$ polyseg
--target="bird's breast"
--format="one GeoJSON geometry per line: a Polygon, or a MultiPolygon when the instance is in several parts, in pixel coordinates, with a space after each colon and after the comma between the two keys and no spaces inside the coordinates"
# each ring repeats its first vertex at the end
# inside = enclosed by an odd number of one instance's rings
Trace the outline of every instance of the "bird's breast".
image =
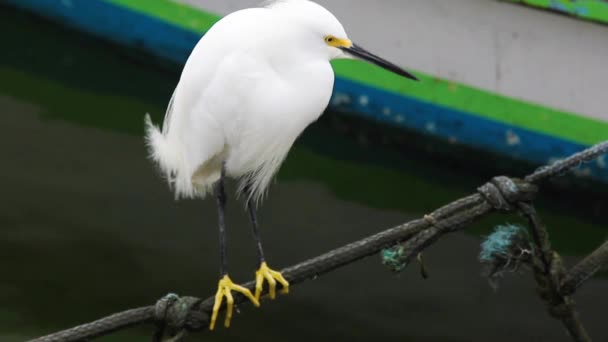
{"type": "Polygon", "coordinates": [[[308,125],[319,117],[326,108],[328,104],[332,94],[334,82],[334,74],[329,62],[322,61],[303,66],[295,66],[291,72],[287,72],[281,77],[283,90],[279,92],[283,97],[280,102],[283,107],[283,111],[288,114],[290,119],[295,120],[302,119],[308,125]]]}
{"type": "Polygon", "coordinates": [[[259,168],[261,164],[272,164],[277,160],[282,160],[286,155],[296,139],[304,130],[322,114],[329,102],[333,90],[334,78],[333,70],[328,62],[297,66],[292,70],[266,70],[256,81],[251,83],[248,95],[244,100],[240,117],[234,123],[233,129],[228,140],[230,151],[229,168],[241,173],[259,168]]]}

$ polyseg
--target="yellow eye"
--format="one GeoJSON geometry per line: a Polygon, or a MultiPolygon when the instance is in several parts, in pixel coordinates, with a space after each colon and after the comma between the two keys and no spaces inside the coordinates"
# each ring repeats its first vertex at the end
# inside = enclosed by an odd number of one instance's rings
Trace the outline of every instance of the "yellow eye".
{"type": "Polygon", "coordinates": [[[352,42],[350,40],[346,39],[341,39],[331,35],[327,35],[329,36],[325,36],[324,40],[327,45],[332,47],[339,48],[348,48],[352,46],[352,42]]]}

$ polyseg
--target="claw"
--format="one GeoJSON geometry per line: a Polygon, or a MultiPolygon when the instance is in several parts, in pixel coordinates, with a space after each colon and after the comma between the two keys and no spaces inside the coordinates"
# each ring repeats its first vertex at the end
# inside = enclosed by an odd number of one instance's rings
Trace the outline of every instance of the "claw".
{"type": "Polygon", "coordinates": [[[218,282],[218,289],[216,293],[214,306],[213,309],[209,329],[214,330],[218,314],[224,297],[226,297],[226,313],[224,325],[228,328],[230,324],[233,313],[234,301],[231,291],[235,291],[240,293],[247,297],[254,305],[259,307],[259,302],[257,298],[253,296],[250,290],[242,286],[233,283],[231,279],[226,275],[218,282]]]}
{"type": "Polygon", "coordinates": [[[256,272],[256,283],[255,298],[259,301],[263,288],[264,279],[268,282],[269,291],[269,295],[271,299],[276,299],[276,289],[277,281],[282,287],[281,293],[286,295],[289,291],[289,284],[287,280],[283,277],[281,273],[273,270],[269,268],[266,262],[262,262],[259,269],[256,272]]]}

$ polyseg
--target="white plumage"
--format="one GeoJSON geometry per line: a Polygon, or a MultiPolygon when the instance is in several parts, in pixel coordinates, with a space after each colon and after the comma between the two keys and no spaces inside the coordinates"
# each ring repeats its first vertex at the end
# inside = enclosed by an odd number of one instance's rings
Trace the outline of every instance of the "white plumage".
{"type": "Polygon", "coordinates": [[[204,197],[219,178],[223,162],[227,175],[239,179],[239,191],[250,185],[252,199],[259,201],[295,140],[309,124],[316,120],[327,106],[333,89],[334,75],[329,60],[346,56],[341,49],[327,45],[323,38],[329,35],[346,38],[344,28],[333,15],[322,7],[307,0],[282,0],[263,8],[247,9],[228,15],[211,28],[196,45],[185,66],[168,108],[161,131],[147,118],[146,137],[152,156],[166,175],[178,198],[204,197]]]}
{"type": "Polygon", "coordinates": [[[408,72],[352,43],[347,37],[343,27],[333,15],[322,7],[308,0],[281,0],[265,7],[238,11],[220,20],[199,42],[188,59],[167,110],[162,130],[152,124],[150,117],[146,116],[146,138],[151,155],[166,175],[178,198],[204,197],[218,183],[216,192],[220,241],[220,279],[209,327],[213,330],[224,296],[227,303],[225,326],[230,326],[233,304],[232,291],[238,291],[258,306],[264,281],[268,282],[270,298],[274,298],[277,282],[287,292],[290,284],[280,273],[269,268],[265,260],[255,213],[255,204],[249,201],[259,201],[295,140],[307,126],[318,118],[329,102],[333,88],[334,74],[329,61],[335,58],[358,57],[410,79],[417,79],[408,72]],[[227,176],[239,179],[239,193],[248,188],[248,209],[258,252],[259,269],[256,273],[255,297],[248,289],[234,284],[228,275],[226,265],[225,200],[223,169],[227,176]]]}

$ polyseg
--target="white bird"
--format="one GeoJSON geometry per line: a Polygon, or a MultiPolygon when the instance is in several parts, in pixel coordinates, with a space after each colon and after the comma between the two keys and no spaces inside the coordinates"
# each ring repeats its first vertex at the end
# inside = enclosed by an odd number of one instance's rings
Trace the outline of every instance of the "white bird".
{"type": "Polygon", "coordinates": [[[270,298],[274,298],[276,283],[281,283],[284,292],[288,292],[288,283],[279,272],[274,271],[266,264],[258,231],[255,208],[294,142],[307,126],[316,120],[327,107],[333,90],[334,76],[330,61],[339,58],[358,58],[368,61],[405,77],[416,80],[412,74],[352,43],[340,22],[328,10],[310,0],[279,0],[261,8],[253,8],[237,11],[221,19],[203,36],[189,56],[168,107],[161,132],[146,116],[146,139],[152,157],[166,176],[177,198],[203,198],[209,193],[214,193],[218,203],[220,238],[220,279],[210,326],[213,330],[223,298],[227,300],[226,327],[230,324],[233,302],[231,291],[241,292],[258,306],[264,280],[268,281],[270,298]],[[225,203],[224,182],[226,175],[239,180],[238,193],[244,193],[257,245],[259,268],[256,274],[256,286],[255,297],[249,290],[232,283],[226,269],[224,210],[225,203]]]}

